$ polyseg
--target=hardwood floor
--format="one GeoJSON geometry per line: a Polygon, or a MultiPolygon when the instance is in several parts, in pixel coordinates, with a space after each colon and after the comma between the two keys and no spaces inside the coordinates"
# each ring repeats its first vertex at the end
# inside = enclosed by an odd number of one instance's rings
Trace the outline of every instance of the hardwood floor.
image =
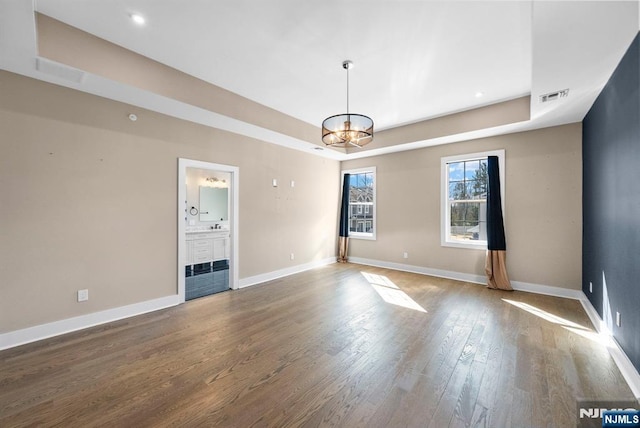
{"type": "Polygon", "coordinates": [[[0,426],[124,426],[213,426],[236,427],[268,426],[421,427],[471,426],[504,427],[545,426],[568,427],[577,424],[576,399],[634,399],[605,346],[587,337],[596,334],[578,301],[518,292],[492,291],[478,285],[352,264],[335,264],[249,288],[213,295],[171,308],[0,352],[0,426]]]}

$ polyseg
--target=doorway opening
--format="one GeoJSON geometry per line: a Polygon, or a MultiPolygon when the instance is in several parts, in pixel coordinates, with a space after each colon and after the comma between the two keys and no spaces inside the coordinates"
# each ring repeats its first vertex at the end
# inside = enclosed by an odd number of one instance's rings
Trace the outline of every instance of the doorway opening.
{"type": "Polygon", "coordinates": [[[178,294],[181,302],[226,290],[238,288],[238,197],[239,167],[186,159],[179,159],[178,220],[178,294]]]}

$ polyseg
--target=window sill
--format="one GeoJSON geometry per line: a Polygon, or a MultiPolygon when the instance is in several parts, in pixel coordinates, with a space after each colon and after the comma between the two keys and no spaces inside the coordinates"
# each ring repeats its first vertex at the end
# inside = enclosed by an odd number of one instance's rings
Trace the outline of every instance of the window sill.
{"type": "Polygon", "coordinates": [[[367,240],[376,240],[376,238],[375,234],[368,234],[364,233],[350,232],[349,234],[349,238],[367,240]]]}
{"type": "Polygon", "coordinates": [[[443,241],[440,246],[446,247],[459,248],[476,250],[480,250],[487,251],[487,246],[486,242],[472,243],[463,242],[449,241],[443,241]]]}

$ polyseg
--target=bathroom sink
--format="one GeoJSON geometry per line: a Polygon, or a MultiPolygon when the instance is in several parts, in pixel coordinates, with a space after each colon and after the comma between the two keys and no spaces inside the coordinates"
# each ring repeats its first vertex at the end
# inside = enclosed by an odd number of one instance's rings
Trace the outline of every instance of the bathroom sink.
{"type": "Polygon", "coordinates": [[[214,229],[208,228],[206,229],[199,229],[193,230],[195,229],[188,229],[184,231],[188,234],[193,233],[202,233],[221,232],[228,232],[229,230],[228,228],[214,229]]]}

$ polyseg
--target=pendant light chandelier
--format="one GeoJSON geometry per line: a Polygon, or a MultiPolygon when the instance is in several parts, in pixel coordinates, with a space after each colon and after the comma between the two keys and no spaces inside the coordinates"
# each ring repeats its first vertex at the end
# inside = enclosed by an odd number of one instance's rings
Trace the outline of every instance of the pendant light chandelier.
{"type": "Polygon", "coordinates": [[[353,66],[353,61],[345,60],[342,64],[343,68],[347,71],[347,112],[342,114],[331,116],[325,119],[322,124],[322,140],[327,146],[342,147],[352,146],[361,147],[367,144],[373,140],[373,123],[372,119],[365,115],[349,113],[349,71],[353,66]]]}

